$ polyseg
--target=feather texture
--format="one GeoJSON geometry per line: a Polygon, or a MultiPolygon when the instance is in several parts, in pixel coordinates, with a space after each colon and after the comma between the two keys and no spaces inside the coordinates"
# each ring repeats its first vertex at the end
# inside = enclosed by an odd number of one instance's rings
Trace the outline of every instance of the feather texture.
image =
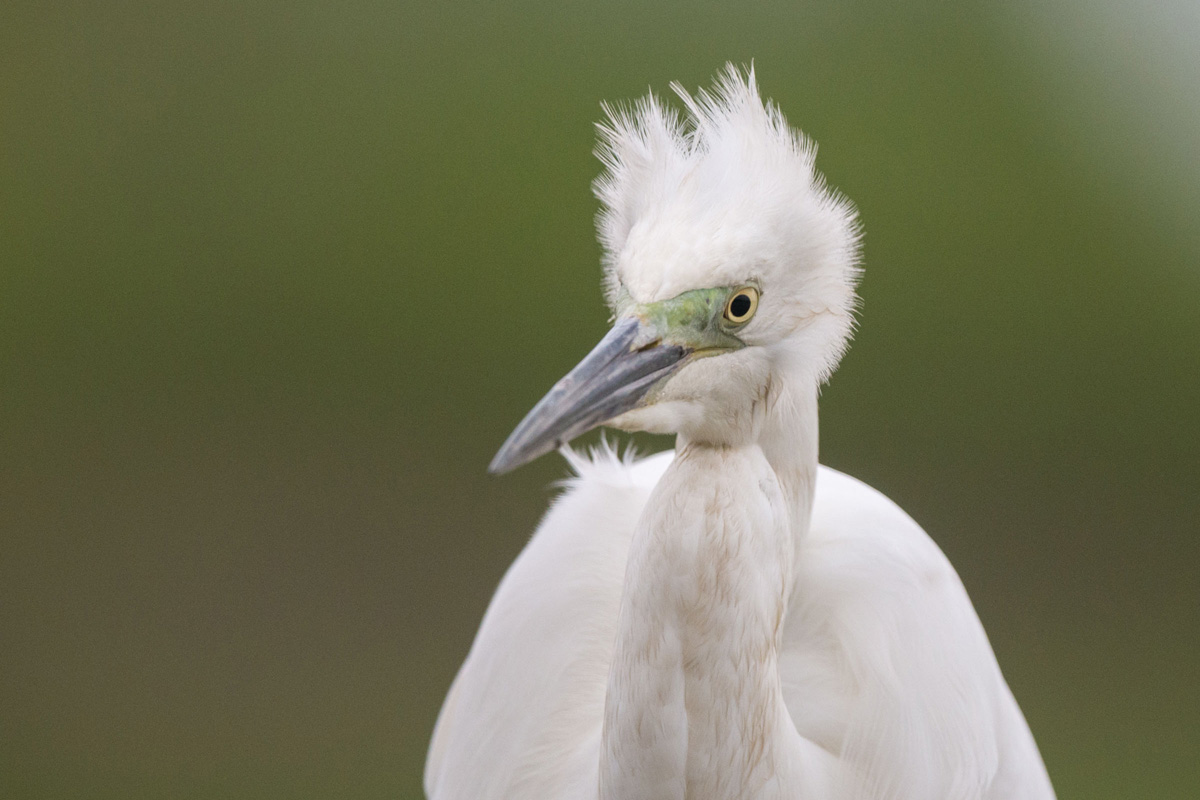
{"type": "MultiPolygon", "coordinates": [[[[864,484],[828,468],[819,469],[811,527],[802,544],[783,637],[779,668],[784,698],[797,734],[826,759],[813,758],[823,773],[806,777],[793,796],[804,798],[892,800],[933,797],[951,800],[1035,800],[1054,797],[1040,757],[957,575],[932,540],[892,502],[864,484]],[[805,793],[811,783],[826,793],[805,793]]],[[[437,800],[523,798],[596,798],[606,680],[612,657],[629,547],[639,515],[674,455],[669,452],[629,464],[609,450],[578,464],[579,471],[502,581],[439,719],[426,770],[426,792],[437,800]]]]}
{"type": "Polygon", "coordinates": [[[614,306],[623,288],[640,302],[670,297],[690,288],[733,284],[750,278],[765,281],[789,312],[779,325],[795,328],[818,319],[822,327],[818,341],[807,352],[821,357],[817,371],[822,380],[836,367],[853,327],[860,238],[856,212],[847,199],[828,189],[814,165],[817,147],[789,124],[777,107],[761,98],[754,73],[728,65],[712,89],[690,94],[677,84],[672,87],[686,108],[682,115],[651,94],[628,107],[604,105],[608,119],[598,126],[599,142],[596,153],[606,168],[593,185],[602,206],[596,225],[604,253],[606,296],[614,306]]]}

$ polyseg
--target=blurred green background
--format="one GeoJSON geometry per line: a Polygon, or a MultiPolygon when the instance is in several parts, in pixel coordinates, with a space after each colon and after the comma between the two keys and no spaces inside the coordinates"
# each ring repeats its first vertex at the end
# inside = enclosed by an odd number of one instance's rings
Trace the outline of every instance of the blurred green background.
{"type": "Polygon", "coordinates": [[[6,3],[0,13],[0,796],[7,798],[419,798],[423,757],[436,712],[498,580],[529,535],[566,468],[553,456],[500,480],[485,475],[487,461],[519,418],[605,331],[589,182],[599,170],[591,151],[600,101],[705,84],[726,61],[755,61],[763,91],[822,145],[818,165],[859,206],[866,230],[861,331],[822,399],[822,460],[882,489],[920,521],[959,567],[1063,798],[1195,798],[1200,792],[1200,501],[1200,54],[1200,7],[1193,2],[792,3],[524,2],[131,2],[6,3]]]}

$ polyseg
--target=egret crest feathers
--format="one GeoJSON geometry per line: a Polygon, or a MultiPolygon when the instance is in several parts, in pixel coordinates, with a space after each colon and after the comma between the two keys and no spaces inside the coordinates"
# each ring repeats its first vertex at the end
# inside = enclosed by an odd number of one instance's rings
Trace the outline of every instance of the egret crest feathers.
{"type": "Polygon", "coordinates": [[[761,98],[753,70],[727,65],[712,89],[690,93],[677,83],[671,86],[685,106],[682,114],[651,93],[629,107],[604,105],[607,120],[599,124],[597,155],[606,167],[592,187],[602,206],[596,223],[603,248],[606,292],[610,305],[616,304],[623,290],[638,302],[661,300],[692,289],[756,281],[782,301],[771,304],[788,315],[779,325],[784,333],[820,317],[819,347],[819,373],[823,380],[836,365],[852,332],[860,239],[856,213],[849,201],[829,188],[814,167],[815,145],[789,124],[775,104],[761,98]]]}

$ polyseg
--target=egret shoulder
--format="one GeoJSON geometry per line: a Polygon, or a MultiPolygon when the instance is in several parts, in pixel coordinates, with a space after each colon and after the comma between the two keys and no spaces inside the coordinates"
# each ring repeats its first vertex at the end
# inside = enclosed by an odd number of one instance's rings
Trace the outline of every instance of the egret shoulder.
{"type": "Polygon", "coordinates": [[[982,626],[959,577],[940,549],[912,518],[880,492],[845,474],[823,467],[819,471],[811,526],[798,552],[795,590],[789,610],[779,668],[788,708],[801,735],[824,746],[845,764],[840,797],[1053,798],[1049,782],[1026,722],[1004,680],[982,626]]]}
{"type": "Polygon", "coordinates": [[[575,472],[499,585],[440,714],[426,764],[425,787],[429,798],[589,797],[595,795],[605,684],[611,655],[630,539],[648,496],[671,461],[671,452],[640,460],[621,459],[606,445],[587,457],[566,449],[564,453],[575,472]]]}

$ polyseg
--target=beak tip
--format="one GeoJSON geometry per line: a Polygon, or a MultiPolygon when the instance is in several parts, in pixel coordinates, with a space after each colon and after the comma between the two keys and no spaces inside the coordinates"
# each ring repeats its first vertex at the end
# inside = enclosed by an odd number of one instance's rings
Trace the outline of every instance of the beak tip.
{"type": "Polygon", "coordinates": [[[533,460],[538,454],[528,452],[520,448],[505,445],[497,453],[487,467],[487,471],[490,475],[497,476],[504,475],[533,460]]]}
{"type": "Polygon", "coordinates": [[[537,459],[561,446],[562,440],[555,438],[552,443],[534,441],[532,443],[524,439],[506,442],[497,453],[488,466],[487,473],[497,476],[508,473],[537,459]]]}
{"type": "Polygon", "coordinates": [[[503,475],[512,469],[508,458],[502,458],[504,452],[502,451],[497,453],[487,467],[488,474],[495,476],[503,475]]]}

